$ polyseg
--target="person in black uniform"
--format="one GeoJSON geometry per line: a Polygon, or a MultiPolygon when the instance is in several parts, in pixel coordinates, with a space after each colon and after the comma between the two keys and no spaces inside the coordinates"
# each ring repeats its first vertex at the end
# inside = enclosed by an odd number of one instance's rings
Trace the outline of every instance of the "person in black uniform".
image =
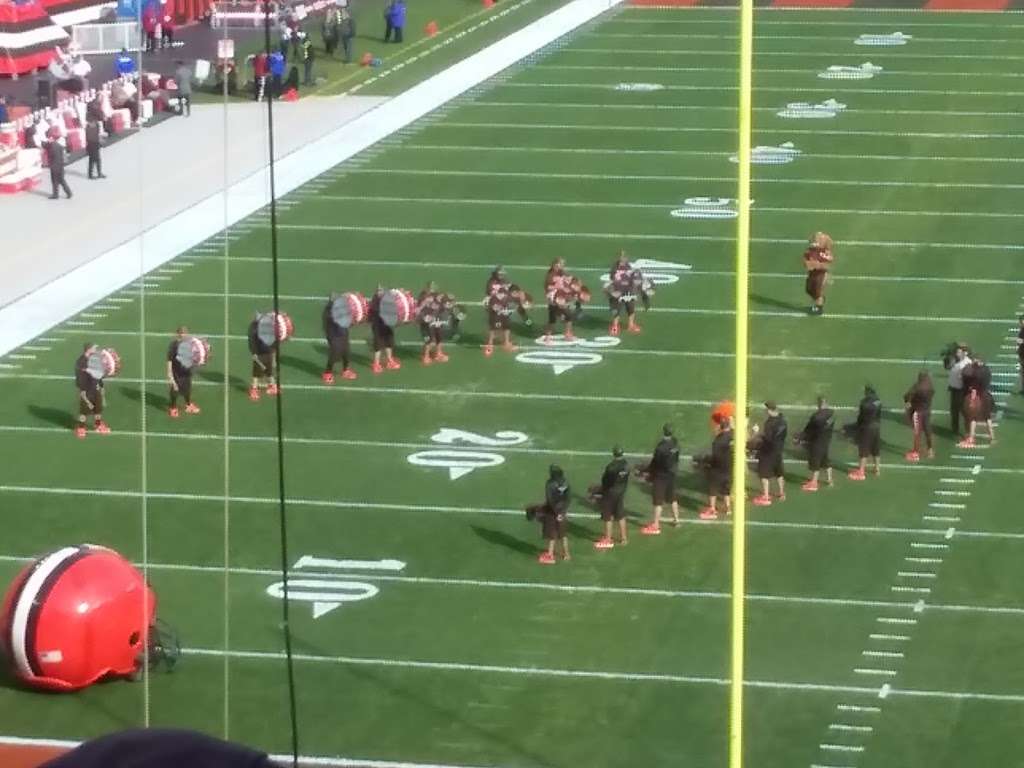
{"type": "Polygon", "coordinates": [[[546,542],[546,550],[537,558],[541,564],[555,564],[555,544],[559,541],[563,560],[570,560],[570,556],[566,532],[566,520],[571,498],[571,489],[560,466],[552,464],[549,469],[549,477],[545,486],[545,504],[533,508],[541,519],[542,534],[546,542]]]}
{"type": "Polygon", "coordinates": [[[866,479],[866,467],[868,458],[872,458],[873,466],[873,472],[877,477],[880,473],[880,465],[879,460],[881,444],[880,430],[883,407],[881,402],[872,386],[866,385],[864,391],[864,396],[859,403],[857,420],[855,424],[855,434],[858,447],[859,467],[847,473],[850,479],[856,481],[862,481],[866,479]]]}
{"type": "Polygon", "coordinates": [[[322,379],[325,384],[333,384],[335,380],[334,371],[336,364],[340,361],[342,365],[341,379],[350,380],[355,380],[357,375],[350,367],[350,352],[349,329],[342,327],[335,322],[332,316],[331,307],[338,297],[335,293],[329,299],[322,313],[322,323],[328,350],[328,357],[325,369],[322,375],[322,379]]]}
{"type": "Polygon", "coordinates": [[[82,354],[77,358],[75,366],[75,379],[78,396],[79,414],[75,433],[78,438],[85,438],[87,420],[90,414],[93,418],[94,430],[100,434],[106,434],[111,431],[102,418],[104,402],[103,382],[90,375],[87,370],[88,358],[97,348],[95,344],[85,343],[82,354]]]}
{"type": "Polygon", "coordinates": [[[827,484],[830,488],[834,486],[832,466],[829,457],[829,450],[835,426],[835,411],[829,408],[825,396],[818,396],[817,401],[817,409],[810,417],[802,432],[797,438],[797,442],[806,448],[808,456],[808,467],[811,472],[811,478],[800,487],[807,492],[816,492],[819,488],[819,477],[821,470],[825,471],[827,484]]]}
{"type": "Polygon", "coordinates": [[[776,479],[778,487],[778,502],[786,501],[783,455],[788,429],[785,419],[774,401],[767,401],[765,405],[767,416],[761,429],[757,444],[757,471],[761,486],[761,494],[752,499],[752,503],[757,506],[770,506],[772,502],[770,491],[771,480],[776,479]]]}
{"type": "Polygon", "coordinates": [[[279,392],[275,377],[275,353],[276,341],[274,345],[266,345],[258,334],[258,321],[260,316],[258,312],[248,327],[248,344],[252,359],[252,379],[249,391],[249,399],[254,402],[259,400],[261,395],[260,388],[262,382],[266,381],[266,392],[268,396],[276,396],[279,392]]]}
{"type": "Polygon", "coordinates": [[[726,417],[714,419],[715,436],[712,442],[710,454],[697,459],[695,463],[706,470],[708,485],[708,504],[700,513],[700,519],[711,520],[718,518],[717,501],[720,495],[723,499],[725,515],[731,515],[732,465],[732,458],[734,442],[734,434],[731,418],[726,417]]]}
{"type": "Polygon", "coordinates": [[[654,450],[649,467],[652,486],[653,514],[653,521],[640,530],[644,535],[659,535],[662,509],[664,504],[670,503],[673,516],[673,525],[679,525],[679,510],[675,487],[676,478],[680,454],[680,450],[671,425],[665,424],[662,437],[654,450]]]}
{"type": "Polygon", "coordinates": [[[620,537],[618,542],[622,545],[628,544],[627,523],[624,501],[628,486],[630,470],[621,447],[615,446],[613,450],[613,459],[606,467],[602,475],[599,492],[601,515],[605,532],[603,537],[594,543],[596,549],[610,549],[615,545],[612,538],[613,520],[618,523],[620,537]]]}
{"type": "Polygon", "coordinates": [[[930,375],[927,371],[920,371],[914,384],[905,394],[904,398],[907,414],[913,430],[913,445],[912,450],[905,454],[905,459],[910,462],[920,462],[921,437],[924,436],[927,450],[927,457],[932,460],[935,456],[933,446],[933,438],[931,426],[931,412],[935,391],[930,375]]]}
{"type": "Polygon", "coordinates": [[[179,418],[177,403],[179,395],[184,399],[186,414],[200,414],[200,408],[193,403],[191,398],[192,384],[192,370],[183,366],[178,359],[178,346],[188,337],[188,330],[184,325],[177,329],[175,338],[170,343],[167,354],[167,375],[169,386],[169,406],[168,415],[172,418],[179,418]]]}
{"type": "Polygon", "coordinates": [[[383,286],[379,284],[370,302],[369,314],[373,343],[374,356],[371,369],[374,374],[381,374],[385,368],[389,370],[397,370],[401,368],[401,363],[394,355],[394,330],[380,316],[381,302],[385,293],[383,286]],[[382,351],[385,356],[385,365],[382,367],[380,360],[382,351]]]}

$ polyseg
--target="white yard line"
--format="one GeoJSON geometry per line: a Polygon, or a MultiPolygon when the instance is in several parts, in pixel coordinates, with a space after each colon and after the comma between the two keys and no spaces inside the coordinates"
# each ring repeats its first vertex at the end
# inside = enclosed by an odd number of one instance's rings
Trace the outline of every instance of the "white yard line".
{"type": "MultiPolygon", "coordinates": [[[[642,110],[646,112],[671,111],[725,111],[735,115],[737,108],[733,106],[689,104],[618,104],[595,102],[570,102],[504,101],[472,100],[459,105],[459,109],[501,107],[532,108],[546,110],[565,108],[572,109],[596,109],[606,112],[617,110],[642,110]]],[[[899,115],[957,117],[968,116],[1021,118],[1024,112],[1014,111],[1001,111],[915,110],[863,109],[859,108],[849,113],[859,115],[899,115]]],[[[667,53],[683,55],[709,55],[709,52],[686,52],[671,50],[627,49],[589,49],[574,48],[562,50],[561,54],[581,51],[596,53],[634,54],[667,53]]],[[[806,59],[806,53],[781,53],[759,52],[758,56],[792,56],[806,59]]],[[[781,104],[775,107],[753,107],[752,112],[776,113],[785,105],[781,104]]],[[[725,52],[710,52],[710,55],[737,56],[735,51],[725,52]]],[[[988,58],[1002,60],[1006,58],[1024,60],[1024,56],[1016,57],[993,56],[988,58]]],[[[945,59],[950,57],[944,54],[935,54],[933,58],[945,59]]],[[[854,53],[845,55],[863,58],[863,53],[854,53]]],[[[962,56],[973,61],[976,56],[962,56]]]]}
{"type": "MultiPolygon", "coordinates": [[[[429,205],[446,205],[532,207],[544,208],[627,209],[670,211],[680,206],[680,199],[655,203],[574,201],[556,200],[537,200],[506,198],[500,199],[428,197],[409,197],[366,195],[319,195],[310,196],[308,203],[333,203],[343,201],[377,204],[403,203],[429,205]]],[[[821,214],[940,217],[945,218],[969,217],[1023,219],[1024,213],[1017,212],[912,210],[871,209],[800,208],[755,206],[754,213],[806,214],[810,213],[821,214]]],[[[588,152],[592,150],[541,150],[539,151],[572,152],[588,152]]],[[[454,149],[488,150],[483,147],[454,147],[454,149]]],[[[993,162],[1006,162],[1000,158],[984,158],[993,162]]],[[[619,150],[596,150],[615,154],[619,150]]],[[[693,153],[697,154],[722,155],[728,153],[693,153]]],[[[870,159],[865,156],[857,159],[870,159]]],[[[1024,162],[1023,156],[1018,162],[1024,162]]],[[[451,149],[440,146],[436,148],[451,149]]]]}
{"type": "MultiPolygon", "coordinates": [[[[737,67],[714,67],[698,66],[694,67],[637,65],[592,65],[594,64],[578,65],[555,63],[542,63],[533,65],[532,70],[602,71],[697,73],[710,73],[735,75],[739,72],[737,67]]],[[[933,70],[903,70],[885,68],[884,76],[914,76],[949,80],[952,73],[933,70]]],[[[754,73],[758,75],[768,75],[779,74],[807,76],[807,68],[779,68],[753,68],[754,73]]],[[[1019,78],[1019,73],[1004,71],[1002,72],[971,72],[971,77],[987,78],[1000,77],[1019,78]]]]}
{"type": "MultiPolygon", "coordinates": [[[[668,133],[718,133],[735,134],[735,127],[652,126],[639,124],[617,125],[586,123],[472,122],[446,121],[435,125],[439,128],[473,128],[529,130],[533,131],[554,130],[577,132],[598,132],[604,134],[610,132],[668,133]]],[[[760,135],[773,134],[821,136],[848,136],[951,139],[955,140],[1008,139],[1018,140],[1024,138],[1024,133],[941,132],[929,131],[908,132],[837,129],[802,129],[784,127],[759,129],[760,135]]],[[[1024,96],[1023,92],[1016,95],[1024,96]]]]}
{"type": "MultiPolygon", "coordinates": [[[[729,679],[694,675],[643,673],[476,664],[458,662],[302,654],[293,654],[294,660],[304,663],[423,669],[429,670],[534,676],[549,678],[570,678],[638,682],[653,682],[710,685],[724,687],[730,684],[729,679]]],[[[745,680],[745,688],[809,692],[862,694],[866,696],[877,696],[878,687],[756,680],[745,680]]],[[[1024,702],[1024,695],[980,693],[973,692],[903,689],[892,687],[890,695],[944,700],[997,702],[1015,704],[1024,702]]],[[[280,662],[286,655],[282,652],[252,651],[192,648],[183,648],[183,655],[221,658],[225,655],[234,658],[280,662]]]]}
{"type": "MultiPolygon", "coordinates": [[[[844,83],[842,87],[843,94],[891,95],[899,96],[992,97],[1012,99],[1017,101],[1024,92],[1012,91],[988,91],[920,89],[866,88],[851,87],[844,83]]],[[[518,82],[511,81],[495,85],[495,90],[502,88],[517,88],[590,89],[609,91],[614,89],[617,83],[518,82]]],[[[664,90],[688,92],[735,92],[738,87],[727,85],[663,85],[664,90]]],[[[796,89],[792,86],[780,87],[758,86],[758,92],[792,95],[796,89]]],[[[837,89],[835,85],[831,87],[799,87],[799,94],[816,93],[834,95],[837,89]]]]}
{"type": "MultiPolygon", "coordinates": [[[[516,238],[594,239],[674,241],[685,242],[713,242],[732,243],[735,238],[724,236],[689,235],[665,233],[633,232],[595,232],[556,230],[506,230],[439,227],[385,226],[327,224],[279,224],[278,230],[307,231],[346,231],[420,235],[427,234],[516,238]]],[[[1024,251],[1024,245],[1000,243],[891,241],[857,240],[843,240],[843,246],[848,249],[856,246],[880,249],[933,249],[999,251],[1009,254],[1024,251]]],[[[779,245],[806,245],[805,239],[795,238],[751,238],[751,243],[763,243],[779,245]]]]}
{"type": "MultiPolygon", "coordinates": [[[[298,507],[424,513],[439,513],[520,517],[523,513],[522,508],[497,508],[437,505],[402,504],[379,501],[298,498],[288,497],[288,504],[298,507]]],[[[893,526],[839,524],[757,520],[748,522],[750,528],[896,536],[943,536],[948,532],[941,530],[893,526]]],[[[80,488],[5,484],[0,486],[0,493],[81,497],[116,498],[138,499],[143,497],[142,492],[130,490],[80,488]]],[[[145,494],[145,498],[187,502],[224,502],[224,495],[150,491],[145,494]]],[[[955,536],[966,539],[1020,541],[1024,540],[1024,532],[1010,532],[971,530],[957,530],[955,536]]],[[[280,503],[278,497],[232,496],[226,500],[240,504],[271,505],[280,503]]],[[[716,527],[732,525],[730,521],[705,521],[697,519],[683,518],[681,522],[685,526],[716,527]]],[[[574,517],[598,519],[598,513],[576,512],[574,517]]],[[[949,548],[944,543],[927,546],[949,548]]],[[[914,589],[907,587],[894,591],[906,591],[914,589]]],[[[910,546],[920,546],[917,541],[910,546]]]]}
{"type": "MultiPolygon", "coordinates": [[[[683,181],[735,183],[735,177],[725,176],[664,174],[605,174],[583,173],[558,173],[531,171],[502,171],[382,168],[362,168],[351,170],[351,174],[468,177],[618,181],[623,180],[662,181],[668,183],[683,181]]],[[[757,185],[778,184],[895,188],[951,189],[962,190],[974,189],[1019,190],[1024,189],[1024,184],[991,183],[987,182],[924,182],[896,180],[846,179],[832,179],[816,177],[786,177],[782,178],[758,178],[757,185]]],[[[844,246],[850,244],[844,240],[844,246]]],[[[755,238],[752,242],[760,242],[755,238]]]]}

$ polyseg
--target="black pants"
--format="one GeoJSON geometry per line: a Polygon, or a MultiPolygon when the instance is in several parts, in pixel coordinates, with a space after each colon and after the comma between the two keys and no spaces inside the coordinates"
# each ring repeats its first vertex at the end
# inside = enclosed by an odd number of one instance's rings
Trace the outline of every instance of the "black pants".
{"type": "Polygon", "coordinates": [[[95,178],[103,176],[101,159],[99,146],[92,148],[88,148],[88,170],[87,172],[88,178],[95,178]]]}
{"type": "Polygon", "coordinates": [[[187,405],[191,404],[192,376],[188,375],[174,377],[176,387],[171,387],[169,392],[170,408],[176,408],[179,394],[182,397],[187,405]]]}
{"type": "Polygon", "coordinates": [[[949,387],[950,401],[950,409],[951,429],[955,436],[960,436],[960,419],[963,408],[965,393],[963,388],[957,389],[949,387]]]}
{"type": "Polygon", "coordinates": [[[342,364],[342,369],[347,370],[350,364],[349,357],[350,346],[347,332],[343,335],[335,336],[327,338],[328,344],[328,358],[325,372],[333,373],[336,364],[340,361],[342,364]]]}
{"type": "Polygon", "coordinates": [[[403,28],[394,26],[393,26],[389,20],[386,25],[386,30],[384,38],[385,43],[390,42],[393,34],[395,43],[403,43],[403,28]]]}
{"type": "Polygon", "coordinates": [[[50,173],[52,188],[52,193],[51,197],[55,199],[59,197],[58,190],[62,188],[67,198],[72,198],[72,193],[65,179],[64,168],[57,169],[51,168],[50,173]]]}

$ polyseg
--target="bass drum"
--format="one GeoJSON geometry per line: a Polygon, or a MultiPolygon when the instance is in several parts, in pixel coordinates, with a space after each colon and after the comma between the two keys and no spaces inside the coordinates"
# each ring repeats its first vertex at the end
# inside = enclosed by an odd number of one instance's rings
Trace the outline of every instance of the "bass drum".
{"type": "Polygon", "coordinates": [[[176,357],[179,364],[186,370],[190,370],[204,366],[210,359],[211,348],[207,340],[196,337],[189,337],[180,341],[177,348],[176,357]]]}
{"type": "Polygon", "coordinates": [[[268,346],[274,345],[278,340],[285,341],[292,337],[294,333],[294,327],[291,319],[286,313],[278,313],[268,312],[260,315],[257,321],[257,335],[261,342],[268,346]]]}
{"type": "Polygon", "coordinates": [[[401,289],[390,289],[382,296],[380,304],[380,318],[387,325],[393,328],[399,325],[411,322],[415,318],[417,304],[415,298],[411,292],[401,289]]]}
{"type": "Polygon", "coordinates": [[[346,329],[364,322],[368,318],[369,304],[366,298],[360,293],[350,293],[343,294],[332,301],[330,309],[330,315],[335,324],[342,328],[346,329]]]}
{"type": "Polygon", "coordinates": [[[113,377],[119,374],[121,370],[121,358],[115,350],[108,348],[103,348],[92,352],[87,359],[86,364],[86,370],[92,378],[101,381],[107,378],[113,377]]]}

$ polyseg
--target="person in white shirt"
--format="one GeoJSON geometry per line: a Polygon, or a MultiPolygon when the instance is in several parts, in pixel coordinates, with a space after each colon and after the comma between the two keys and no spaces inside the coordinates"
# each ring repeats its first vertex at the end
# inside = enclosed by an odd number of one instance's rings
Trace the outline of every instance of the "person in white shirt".
{"type": "Polygon", "coordinates": [[[963,376],[965,369],[973,363],[966,345],[962,343],[957,343],[953,361],[949,368],[948,379],[948,389],[950,396],[950,406],[951,428],[955,439],[959,440],[961,436],[960,427],[960,419],[963,409],[965,393],[963,376]]]}

